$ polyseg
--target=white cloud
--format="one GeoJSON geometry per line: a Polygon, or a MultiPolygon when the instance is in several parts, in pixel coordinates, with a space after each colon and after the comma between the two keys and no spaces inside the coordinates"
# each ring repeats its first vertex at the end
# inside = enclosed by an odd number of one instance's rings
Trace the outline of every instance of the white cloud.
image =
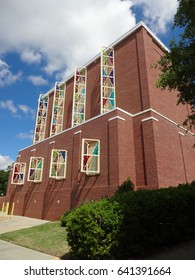
{"type": "Polygon", "coordinates": [[[7,165],[11,165],[14,161],[11,157],[10,159],[10,156],[4,156],[0,154],[0,170],[4,170],[9,166],[7,165]]]}
{"type": "Polygon", "coordinates": [[[11,100],[7,100],[5,101],[0,101],[0,108],[9,110],[11,113],[16,114],[18,110],[16,106],[15,106],[13,101],[11,100]]]}
{"type": "Polygon", "coordinates": [[[130,0],[131,4],[132,2],[135,7],[138,7],[142,9],[144,18],[143,19],[143,20],[152,30],[154,32],[157,34],[165,33],[166,32],[167,24],[171,23],[177,10],[178,5],[178,1],[176,0],[130,0]]]}
{"type": "Polygon", "coordinates": [[[18,106],[18,107],[25,115],[30,117],[34,119],[35,117],[35,112],[36,114],[35,110],[26,105],[21,105],[23,104],[19,105],[18,106]]]}
{"type": "Polygon", "coordinates": [[[33,75],[35,76],[31,75],[28,77],[28,81],[29,79],[33,84],[37,86],[38,85],[47,85],[48,83],[48,81],[41,76],[33,75]]]}
{"type": "Polygon", "coordinates": [[[18,74],[13,74],[9,68],[8,64],[0,59],[0,87],[4,87],[5,86],[13,83],[21,78],[22,74],[21,72],[16,73],[18,74]]]}
{"type": "Polygon", "coordinates": [[[0,1],[0,16],[1,20],[0,31],[0,53],[4,53],[10,51],[18,52],[23,61],[34,62],[38,62],[42,61],[43,70],[49,74],[58,74],[66,71],[66,74],[74,71],[74,65],[82,65],[99,52],[101,47],[108,45],[135,25],[135,18],[130,9],[132,3],[128,1],[112,0],[82,0],[84,1],[73,0],[69,1],[65,0],[27,0],[20,0],[19,2],[14,0],[7,0],[5,1],[0,1]]]}
{"type": "Polygon", "coordinates": [[[15,105],[13,100],[7,100],[5,101],[0,101],[0,109],[4,109],[10,111],[14,117],[21,118],[22,118],[21,113],[25,114],[26,117],[33,118],[34,120],[35,116],[35,110],[26,105],[23,104],[15,105]]]}
{"type": "MultiPolygon", "coordinates": [[[[166,32],[166,27],[173,19],[178,4],[176,0],[122,0],[84,0],[80,1],[76,0],[40,0],[22,0],[18,1],[12,0],[0,1],[0,16],[1,20],[0,31],[0,53],[13,52],[17,52],[23,61],[29,63],[41,63],[42,70],[49,74],[55,74],[55,77],[61,77],[64,79],[73,72],[75,64],[79,66],[85,63],[100,51],[101,46],[107,46],[134,26],[136,21],[135,15],[132,11],[132,6],[139,7],[143,12],[144,20],[154,32],[158,34],[166,32]]],[[[34,78],[30,78],[35,85],[46,84],[44,79],[39,81],[34,78]]]]}
{"type": "Polygon", "coordinates": [[[31,139],[32,140],[33,139],[33,135],[34,131],[32,130],[30,131],[26,133],[27,132],[22,132],[16,135],[17,138],[22,139],[31,139]]]}
{"type": "Polygon", "coordinates": [[[40,63],[41,61],[41,54],[38,52],[34,50],[25,49],[21,54],[21,60],[30,64],[33,63],[40,63]]]}

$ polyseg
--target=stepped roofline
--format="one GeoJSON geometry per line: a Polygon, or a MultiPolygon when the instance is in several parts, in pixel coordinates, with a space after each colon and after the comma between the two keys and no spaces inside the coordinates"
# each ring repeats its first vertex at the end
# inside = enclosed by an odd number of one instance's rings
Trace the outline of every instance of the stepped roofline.
{"type": "MultiPolygon", "coordinates": [[[[146,29],[146,30],[158,45],[162,48],[168,51],[169,50],[164,44],[151,30],[143,21],[141,21],[138,23],[132,28],[108,46],[107,47],[109,48],[114,47],[122,41],[134,33],[140,28],[142,27],[146,29]]],[[[87,67],[98,59],[99,59],[101,55],[100,51],[96,56],[91,59],[85,64],[81,67],[87,67]]],[[[73,78],[75,73],[73,73],[70,75],[64,80],[60,82],[62,85],[72,78],[73,78]]],[[[49,95],[54,91],[54,87],[49,90],[49,91],[42,95],[45,96],[49,95]]]]}

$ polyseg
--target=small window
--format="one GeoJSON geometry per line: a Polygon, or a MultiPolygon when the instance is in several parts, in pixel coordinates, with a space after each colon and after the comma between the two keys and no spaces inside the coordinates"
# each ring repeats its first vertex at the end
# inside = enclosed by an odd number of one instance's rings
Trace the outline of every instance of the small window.
{"type": "Polygon", "coordinates": [[[43,165],[44,158],[40,157],[31,157],[30,159],[30,163],[28,177],[28,181],[36,182],[40,182],[42,181],[43,165]]]}
{"type": "Polygon", "coordinates": [[[20,185],[24,184],[25,173],[26,169],[26,163],[22,163],[16,162],[13,167],[12,179],[11,183],[14,184],[20,185]]]}
{"type": "Polygon", "coordinates": [[[100,173],[100,141],[95,139],[82,139],[82,149],[81,168],[81,172],[85,172],[88,175],[95,175],[100,173]]]}
{"type": "Polygon", "coordinates": [[[50,178],[58,179],[58,180],[67,178],[66,177],[66,173],[67,155],[67,151],[65,150],[52,149],[51,156],[50,174],[50,178]]]}

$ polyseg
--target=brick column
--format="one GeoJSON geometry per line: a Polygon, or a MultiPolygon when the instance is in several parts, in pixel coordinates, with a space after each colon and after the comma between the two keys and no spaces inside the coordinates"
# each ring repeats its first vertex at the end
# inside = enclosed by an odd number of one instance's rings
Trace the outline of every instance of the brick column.
{"type": "Polygon", "coordinates": [[[146,183],[147,187],[152,188],[157,188],[159,184],[158,181],[157,163],[156,158],[155,142],[154,135],[153,127],[154,123],[158,121],[156,118],[152,117],[147,117],[149,118],[142,119],[143,143],[144,155],[145,165],[146,179],[146,183]]]}
{"type": "Polygon", "coordinates": [[[71,175],[71,181],[70,200],[70,209],[76,206],[77,204],[77,194],[80,183],[81,178],[82,174],[80,173],[81,165],[81,144],[82,132],[83,131],[79,130],[75,132],[73,137],[72,161],[70,164],[72,166],[71,175]]]}
{"type": "Polygon", "coordinates": [[[108,143],[109,147],[108,146],[109,156],[108,162],[109,168],[108,166],[109,174],[109,185],[112,186],[119,186],[126,179],[126,168],[127,170],[126,161],[126,156],[125,135],[125,119],[118,116],[109,119],[109,121],[108,127],[109,131],[108,135],[109,135],[108,143]]]}

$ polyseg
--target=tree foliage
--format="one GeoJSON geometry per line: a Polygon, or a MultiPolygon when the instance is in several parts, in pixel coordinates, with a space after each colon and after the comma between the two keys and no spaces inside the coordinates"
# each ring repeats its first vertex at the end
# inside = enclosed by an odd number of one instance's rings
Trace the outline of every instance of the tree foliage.
{"type": "Polygon", "coordinates": [[[9,177],[10,169],[10,167],[9,167],[5,170],[0,170],[0,195],[5,195],[6,193],[7,186],[9,177]]]}
{"type": "Polygon", "coordinates": [[[158,62],[156,66],[161,70],[161,74],[160,74],[156,84],[162,89],[175,90],[179,91],[178,98],[178,103],[189,104],[191,108],[191,112],[188,117],[184,122],[184,125],[188,125],[190,127],[195,127],[195,0],[178,0],[179,4],[177,11],[174,18],[174,23],[173,28],[180,27],[183,31],[179,38],[178,43],[173,39],[170,44],[170,51],[165,50],[165,54],[158,62]]]}

